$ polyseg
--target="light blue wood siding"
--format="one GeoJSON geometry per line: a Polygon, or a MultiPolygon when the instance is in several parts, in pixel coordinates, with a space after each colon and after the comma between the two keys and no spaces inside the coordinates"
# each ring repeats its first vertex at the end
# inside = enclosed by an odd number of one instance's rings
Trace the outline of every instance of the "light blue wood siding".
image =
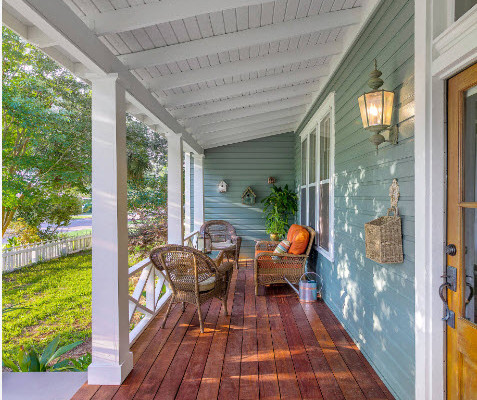
{"type": "Polygon", "coordinates": [[[300,160],[299,131],[330,92],[335,91],[336,142],[335,167],[335,256],[333,264],[322,256],[318,257],[317,269],[324,279],[323,297],[391,391],[398,399],[414,399],[415,358],[414,353],[414,118],[414,40],[413,1],[384,0],[336,72],[308,116],[297,131],[296,142],[296,181],[300,181],[300,160]],[[395,91],[395,109],[392,121],[399,122],[399,144],[395,146],[387,143],[380,146],[378,154],[368,139],[372,133],[363,130],[357,100],[358,96],[369,89],[366,85],[375,57],[385,83],[383,88],[395,91]],[[402,217],[404,260],[402,264],[382,265],[365,258],[364,223],[384,214],[389,206],[389,187],[393,178],[397,178],[400,186],[399,210],[402,217]]]}
{"type": "Polygon", "coordinates": [[[294,187],[294,169],[295,145],[293,132],[255,140],[205,150],[204,169],[205,220],[220,219],[227,220],[236,228],[238,235],[242,236],[242,243],[241,258],[253,258],[255,241],[269,238],[265,231],[261,200],[269,194],[270,186],[268,182],[268,177],[272,176],[277,179],[277,185],[282,186],[287,185],[294,187]],[[251,207],[241,204],[241,195],[249,185],[257,196],[257,203],[251,207]],[[229,186],[227,193],[219,193],[217,185],[221,180],[225,180],[229,186]]]}

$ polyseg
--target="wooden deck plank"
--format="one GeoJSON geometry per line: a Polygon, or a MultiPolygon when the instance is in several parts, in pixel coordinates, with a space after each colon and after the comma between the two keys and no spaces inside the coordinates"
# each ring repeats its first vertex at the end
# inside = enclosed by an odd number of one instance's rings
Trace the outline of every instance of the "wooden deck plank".
{"type": "Polygon", "coordinates": [[[166,346],[164,346],[148,372],[135,397],[142,400],[152,399],[159,388],[173,358],[184,336],[193,317],[197,314],[195,306],[188,304],[178,323],[174,328],[171,334],[166,346]]]}
{"type": "Polygon", "coordinates": [[[335,346],[326,329],[322,323],[312,304],[308,303],[303,303],[302,306],[308,320],[328,362],[339,384],[344,396],[348,400],[364,400],[365,398],[354,378],[335,346]]]}
{"type": "Polygon", "coordinates": [[[279,312],[278,306],[271,295],[268,290],[266,298],[271,331],[278,379],[281,398],[292,399],[302,399],[296,376],[293,363],[287,341],[287,339],[279,312]]]}
{"type": "Polygon", "coordinates": [[[73,396],[70,400],[90,400],[93,396],[98,390],[101,386],[102,385],[89,385],[85,382],[80,388],[73,396]]]}
{"type": "Polygon", "coordinates": [[[244,400],[251,399],[255,399],[259,398],[259,387],[258,364],[257,347],[256,316],[255,297],[253,279],[253,270],[247,267],[246,274],[246,285],[245,292],[244,315],[242,349],[239,398],[244,400]]]}
{"type": "Polygon", "coordinates": [[[210,348],[213,336],[222,306],[221,302],[217,299],[213,299],[206,317],[204,321],[204,334],[201,334],[198,339],[182,380],[179,391],[177,392],[176,399],[186,400],[191,399],[196,399],[199,388],[210,348]]]}
{"type": "Polygon", "coordinates": [[[227,343],[231,315],[234,300],[238,271],[234,270],[232,279],[229,290],[228,301],[228,316],[222,311],[215,330],[206,363],[202,379],[200,383],[199,391],[197,395],[197,400],[205,400],[214,399],[218,397],[225,351],[227,343]]]}
{"type": "Polygon", "coordinates": [[[375,371],[357,347],[355,343],[328,307],[322,302],[317,302],[314,306],[337,348],[350,369],[360,387],[361,387],[367,398],[386,399],[393,399],[392,395],[383,383],[375,371]]]}
{"type": "MultiPolygon", "coordinates": [[[[173,331],[173,329],[182,316],[182,313],[180,305],[176,305],[171,311],[165,326],[164,329],[159,329],[154,336],[147,347],[145,349],[142,355],[135,364],[133,369],[121,386],[121,387],[113,398],[115,400],[127,400],[132,399],[140,387],[143,381],[147,375],[151,367],[163,348],[166,344],[168,339],[173,331]]],[[[163,315],[155,317],[158,322],[158,328],[162,322],[163,315]]],[[[153,325],[151,330],[155,329],[155,326],[153,325]]]]}
{"type": "Polygon", "coordinates": [[[333,373],[317,340],[302,308],[295,296],[289,296],[287,299],[293,314],[296,323],[299,327],[299,333],[301,337],[319,385],[324,399],[334,399],[339,400],[344,398],[343,394],[333,373]]]}
{"type": "Polygon", "coordinates": [[[301,394],[303,399],[323,399],[320,388],[315,377],[315,375],[307,354],[297,326],[287,301],[287,295],[275,295],[273,301],[277,302],[283,323],[295,370],[296,375],[300,389],[301,394]]]}
{"type": "Polygon", "coordinates": [[[120,387],[120,385],[103,385],[94,395],[91,400],[111,400],[116,393],[120,387]]]}
{"type": "Polygon", "coordinates": [[[188,304],[183,314],[180,305],[174,307],[164,329],[160,328],[162,315],[156,317],[132,348],[135,361],[134,368],[121,386],[83,385],[73,397],[74,400],[121,400],[176,399],[187,400],[196,398],[200,400],[227,399],[298,399],[303,398],[333,400],[348,399],[393,399],[392,395],[328,307],[324,303],[308,304],[299,303],[294,293],[286,286],[277,286],[260,290],[265,295],[256,297],[254,293],[252,264],[242,265],[239,270],[234,271],[228,298],[228,308],[232,314],[226,317],[220,301],[215,299],[203,305],[205,333],[200,335],[196,307],[188,304]]]}
{"type": "MultiPolygon", "coordinates": [[[[199,318],[196,312],[176,352],[173,359],[162,381],[159,389],[156,393],[154,399],[173,399],[175,396],[180,386],[189,361],[192,355],[200,333],[199,318]]],[[[207,302],[201,306],[203,318],[207,317],[211,302],[207,302]]]]}
{"type": "MultiPolygon", "coordinates": [[[[165,312],[168,303],[166,302],[165,306],[163,306],[161,312],[157,315],[156,315],[147,328],[138,338],[131,348],[132,353],[133,351],[134,365],[138,361],[154,339],[154,337],[161,328],[161,326],[165,312]]],[[[171,310],[169,317],[171,324],[174,320],[176,323],[180,316],[180,312],[178,308],[177,310],[171,310]]]]}
{"type": "Polygon", "coordinates": [[[237,399],[239,395],[241,356],[243,321],[245,286],[245,270],[241,269],[238,273],[233,307],[231,317],[227,343],[226,347],[218,398],[226,400],[233,399],[237,399]]]}
{"type": "Polygon", "coordinates": [[[280,398],[280,393],[279,389],[277,372],[275,362],[275,358],[272,337],[268,315],[266,300],[264,296],[257,296],[256,299],[257,323],[257,339],[258,351],[259,373],[259,386],[260,398],[265,399],[275,399],[280,398]]]}

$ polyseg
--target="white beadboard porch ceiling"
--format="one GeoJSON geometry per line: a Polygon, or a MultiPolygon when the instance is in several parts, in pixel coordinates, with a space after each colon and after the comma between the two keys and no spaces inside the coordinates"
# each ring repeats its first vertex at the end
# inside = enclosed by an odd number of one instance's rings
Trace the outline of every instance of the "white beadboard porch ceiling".
{"type": "MultiPolygon", "coordinates": [[[[160,0],[63,0],[121,62],[153,95],[160,103],[191,135],[204,148],[233,143],[296,129],[325,81],[370,12],[369,4],[377,0],[160,0]]],[[[130,104],[128,111],[140,116],[140,111],[130,104]]]]}

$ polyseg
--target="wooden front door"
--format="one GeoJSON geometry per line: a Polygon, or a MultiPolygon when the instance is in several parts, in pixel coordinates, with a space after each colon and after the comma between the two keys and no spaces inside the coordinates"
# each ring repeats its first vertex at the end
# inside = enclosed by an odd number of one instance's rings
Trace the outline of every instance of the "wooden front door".
{"type": "Polygon", "coordinates": [[[442,296],[446,290],[449,309],[447,323],[447,399],[477,399],[477,304],[474,294],[477,271],[477,63],[452,78],[448,82],[448,152],[447,201],[447,287],[442,287],[442,296]]]}

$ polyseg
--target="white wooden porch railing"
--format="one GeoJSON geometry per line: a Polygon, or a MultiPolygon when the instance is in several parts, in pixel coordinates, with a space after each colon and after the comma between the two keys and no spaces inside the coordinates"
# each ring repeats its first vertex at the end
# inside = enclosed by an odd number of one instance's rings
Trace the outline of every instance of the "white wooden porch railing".
{"type": "MultiPolygon", "coordinates": [[[[130,346],[134,343],[144,330],[170,298],[171,292],[164,275],[162,271],[158,270],[148,258],[141,261],[129,268],[129,276],[130,282],[135,277],[139,275],[138,279],[135,285],[133,293],[129,295],[129,315],[130,331],[129,336],[130,346]],[[134,317],[135,313],[139,313],[139,320],[138,322],[134,317]]],[[[198,237],[199,231],[195,231],[185,236],[183,240],[183,245],[198,248],[198,237]]]]}
{"type": "Polygon", "coordinates": [[[199,242],[198,244],[199,231],[195,231],[185,236],[183,241],[183,245],[195,248],[196,249],[198,248],[199,242]]]}
{"type": "Polygon", "coordinates": [[[74,236],[57,240],[41,242],[29,245],[16,246],[12,248],[2,249],[2,255],[3,261],[2,272],[9,272],[40,261],[45,261],[83,250],[90,249],[92,245],[92,237],[90,233],[89,235],[74,236]]]}
{"type": "Polygon", "coordinates": [[[129,268],[129,279],[139,275],[138,281],[135,285],[133,293],[129,295],[129,321],[131,329],[129,335],[130,346],[134,343],[139,336],[158,313],[163,305],[167,302],[171,294],[171,290],[167,284],[164,274],[153,265],[149,258],[141,261],[129,268]],[[139,321],[133,320],[135,313],[139,313],[139,321]]]}

